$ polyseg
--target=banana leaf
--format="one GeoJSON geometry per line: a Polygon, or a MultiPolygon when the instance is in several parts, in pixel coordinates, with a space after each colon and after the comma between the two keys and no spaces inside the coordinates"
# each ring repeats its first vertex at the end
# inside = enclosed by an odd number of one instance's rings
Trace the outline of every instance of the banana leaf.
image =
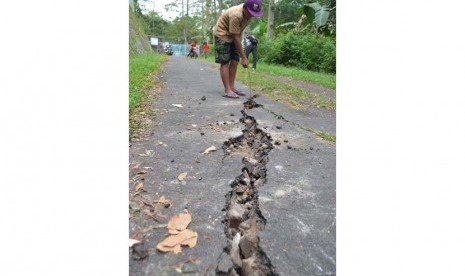
{"type": "Polygon", "coordinates": [[[322,26],[326,25],[330,12],[330,8],[327,6],[321,6],[319,3],[315,2],[316,3],[312,3],[304,5],[304,7],[306,6],[311,7],[314,11],[315,16],[313,21],[317,29],[318,29],[322,26]]]}

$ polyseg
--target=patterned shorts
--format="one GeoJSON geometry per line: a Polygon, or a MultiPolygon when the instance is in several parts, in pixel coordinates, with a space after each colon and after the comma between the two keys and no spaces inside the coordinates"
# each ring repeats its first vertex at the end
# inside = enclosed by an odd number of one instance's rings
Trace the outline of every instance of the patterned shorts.
{"type": "Polygon", "coordinates": [[[235,46],[234,42],[228,43],[223,41],[216,36],[215,37],[215,62],[217,63],[224,64],[228,63],[232,60],[239,61],[240,57],[238,51],[235,46]]]}

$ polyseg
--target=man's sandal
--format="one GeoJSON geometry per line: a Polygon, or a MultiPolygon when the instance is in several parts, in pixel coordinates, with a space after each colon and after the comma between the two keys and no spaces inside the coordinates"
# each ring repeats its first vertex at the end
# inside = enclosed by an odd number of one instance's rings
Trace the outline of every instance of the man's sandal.
{"type": "Polygon", "coordinates": [[[239,98],[239,97],[236,93],[230,92],[229,92],[225,94],[224,93],[223,97],[232,98],[239,98]]]}
{"type": "Polygon", "coordinates": [[[246,94],[239,90],[234,90],[233,92],[238,95],[241,96],[246,96],[246,94]]]}

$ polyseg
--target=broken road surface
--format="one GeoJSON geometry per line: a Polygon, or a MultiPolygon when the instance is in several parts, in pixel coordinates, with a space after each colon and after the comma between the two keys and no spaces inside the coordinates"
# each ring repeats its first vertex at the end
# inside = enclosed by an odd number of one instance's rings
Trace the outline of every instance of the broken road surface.
{"type": "MultiPolygon", "coordinates": [[[[262,95],[249,100],[245,97],[230,99],[222,97],[223,89],[218,71],[212,63],[180,57],[171,57],[160,77],[163,82],[163,89],[154,104],[156,110],[153,135],[131,142],[130,153],[130,221],[130,238],[139,241],[136,249],[130,247],[130,275],[177,275],[184,272],[193,275],[336,275],[336,191],[336,145],[324,141],[306,128],[335,134],[335,113],[327,110],[314,108],[304,111],[293,110],[262,95]],[[167,225],[171,217],[186,211],[192,216],[188,228],[197,234],[195,247],[183,247],[181,251],[162,253],[155,247],[167,237],[167,225]]],[[[249,94],[247,86],[238,84],[238,88],[249,94]]]]}

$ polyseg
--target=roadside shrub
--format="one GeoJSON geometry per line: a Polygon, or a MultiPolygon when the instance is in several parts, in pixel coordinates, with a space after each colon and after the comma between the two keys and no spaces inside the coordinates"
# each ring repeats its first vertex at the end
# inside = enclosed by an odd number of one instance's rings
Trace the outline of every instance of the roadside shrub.
{"type": "MultiPolygon", "coordinates": [[[[256,38],[259,40],[258,48],[257,49],[258,59],[263,61],[267,55],[267,52],[268,54],[270,48],[270,44],[268,40],[266,39],[266,35],[265,35],[256,38]]],[[[253,57],[251,54],[249,58],[253,59],[253,57]]]]}
{"type": "Polygon", "coordinates": [[[334,39],[311,33],[304,33],[295,31],[291,31],[284,34],[280,34],[273,40],[266,42],[267,45],[260,45],[264,48],[262,56],[266,62],[291,66],[313,71],[332,73],[336,73],[336,48],[334,39]]]}

